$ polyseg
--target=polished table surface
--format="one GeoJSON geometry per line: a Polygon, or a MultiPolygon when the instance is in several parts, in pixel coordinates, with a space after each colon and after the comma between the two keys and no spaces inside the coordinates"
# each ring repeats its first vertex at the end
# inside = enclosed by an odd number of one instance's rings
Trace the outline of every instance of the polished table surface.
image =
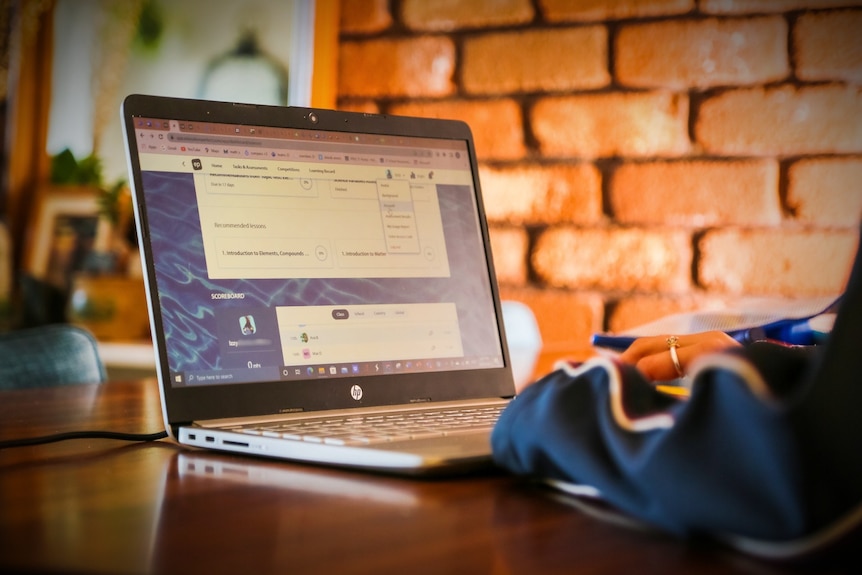
{"type": "MultiPolygon", "coordinates": [[[[706,543],[685,543],[657,534],[617,526],[587,515],[545,488],[498,472],[441,480],[415,480],[315,467],[185,449],[168,440],[148,443],[129,443],[113,440],[80,439],[38,446],[0,450],[0,572],[69,573],[534,573],[700,573],[859,572],[854,552],[805,564],[779,565],[760,562],[706,543]]],[[[163,430],[156,382],[150,380],[0,393],[0,440],[87,429],[147,433],[163,430]]]]}

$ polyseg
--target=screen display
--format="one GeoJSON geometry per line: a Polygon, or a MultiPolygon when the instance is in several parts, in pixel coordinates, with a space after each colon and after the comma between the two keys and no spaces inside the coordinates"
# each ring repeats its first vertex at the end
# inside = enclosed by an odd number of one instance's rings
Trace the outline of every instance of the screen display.
{"type": "Polygon", "coordinates": [[[181,121],[168,118],[134,118],[134,130],[141,171],[140,190],[153,262],[151,289],[155,287],[171,382],[174,387],[280,381],[503,367],[503,357],[469,156],[465,141],[181,121]]]}

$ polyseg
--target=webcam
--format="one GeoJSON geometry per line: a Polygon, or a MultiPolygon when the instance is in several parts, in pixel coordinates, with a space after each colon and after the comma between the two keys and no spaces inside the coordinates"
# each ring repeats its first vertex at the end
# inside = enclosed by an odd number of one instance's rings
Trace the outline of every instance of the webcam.
{"type": "Polygon", "coordinates": [[[319,119],[316,113],[311,111],[308,115],[308,119],[311,123],[315,124],[317,123],[319,119]]]}

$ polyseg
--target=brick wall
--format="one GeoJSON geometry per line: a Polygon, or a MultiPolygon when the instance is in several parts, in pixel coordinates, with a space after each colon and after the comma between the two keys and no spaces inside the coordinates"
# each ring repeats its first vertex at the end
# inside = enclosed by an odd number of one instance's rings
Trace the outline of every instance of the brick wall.
{"type": "Polygon", "coordinates": [[[592,331],[624,329],[676,311],[733,305],[750,296],[795,297],[834,294],[842,290],[856,244],[862,204],[862,0],[342,0],[339,60],[338,106],[344,109],[465,119],[472,127],[481,165],[481,181],[491,229],[494,255],[503,297],[527,302],[537,315],[547,349],[546,364],[559,355],[584,355],[592,331]]]}

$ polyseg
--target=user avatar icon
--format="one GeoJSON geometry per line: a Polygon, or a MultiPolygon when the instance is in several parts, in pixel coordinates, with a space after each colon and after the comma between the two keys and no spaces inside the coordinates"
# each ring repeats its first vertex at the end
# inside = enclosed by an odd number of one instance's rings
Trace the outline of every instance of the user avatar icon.
{"type": "Polygon", "coordinates": [[[306,343],[309,341],[309,337],[307,333],[303,332],[300,336],[300,339],[302,343],[306,343]]]}
{"type": "Polygon", "coordinates": [[[249,315],[246,315],[239,318],[240,327],[243,335],[253,335],[256,331],[256,326],[255,321],[253,316],[249,315]]]}

